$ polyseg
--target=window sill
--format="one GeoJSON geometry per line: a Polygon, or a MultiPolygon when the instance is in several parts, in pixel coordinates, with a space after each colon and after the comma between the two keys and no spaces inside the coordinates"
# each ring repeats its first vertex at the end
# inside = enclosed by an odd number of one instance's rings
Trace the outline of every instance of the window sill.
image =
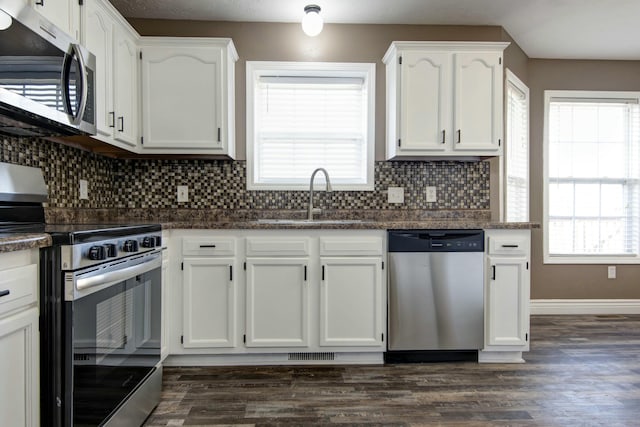
{"type": "Polygon", "coordinates": [[[636,255],[605,256],[600,256],[596,255],[592,256],[556,256],[544,255],[543,264],[589,264],[593,265],[602,264],[640,264],[640,257],[636,255]]]}

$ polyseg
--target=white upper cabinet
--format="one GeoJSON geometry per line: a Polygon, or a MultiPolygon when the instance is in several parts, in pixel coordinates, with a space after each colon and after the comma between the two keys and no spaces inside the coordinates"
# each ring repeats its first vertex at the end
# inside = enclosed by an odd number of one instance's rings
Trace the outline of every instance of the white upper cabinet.
{"type": "Polygon", "coordinates": [[[82,22],[82,42],[96,57],[95,87],[96,91],[96,138],[105,142],[133,152],[137,147],[138,137],[138,67],[137,33],[123,20],[115,9],[106,0],[85,0],[82,22]]]}
{"type": "Polygon", "coordinates": [[[500,155],[502,151],[502,83],[503,77],[502,52],[509,43],[493,42],[393,42],[384,58],[387,76],[387,159],[454,156],[474,157],[500,155]]]}
{"type": "Polygon", "coordinates": [[[77,0],[30,0],[31,6],[43,16],[54,24],[77,40],[80,40],[80,2],[77,0]]]}
{"type": "Polygon", "coordinates": [[[109,115],[114,117],[114,140],[132,147],[137,145],[138,126],[137,113],[138,98],[137,87],[137,59],[138,53],[135,39],[123,28],[116,25],[114,34],[114,110],[109,115]]]}
{"type": "Polygon", "coordinates": [[[454,55],[455,68],[454,103],[455,109],[453,115],[455,136],[454,150],[483,152],[488,151],[500,152],[502,139],[503,93],[503,80],[502,51],[498,52],[488,52],[458,53],[454,55]]]}
{"type": "Polygon", "coordinates": [[[235,154],[235,134],[234,77],[235,63],[238,57],[231,39],[205,38],[142,37],[141,83],[142,151],[146,153],[216,154],[233,158],[235,154]]]}

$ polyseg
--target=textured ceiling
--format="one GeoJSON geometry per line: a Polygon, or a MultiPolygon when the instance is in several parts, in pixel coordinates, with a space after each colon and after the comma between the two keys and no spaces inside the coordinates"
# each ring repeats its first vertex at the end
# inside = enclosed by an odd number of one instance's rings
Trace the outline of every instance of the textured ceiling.
{"type": "Polygon", "coordinates": [[[316,0],[110,0],[125,17],[146,18],[265,22],[300,22],[305,4],[315,3],[321,6],[325,22],[332,23],[499,25],[504,27],[531,58],[606,59],[640,60],[640,0],[316,0]]]}

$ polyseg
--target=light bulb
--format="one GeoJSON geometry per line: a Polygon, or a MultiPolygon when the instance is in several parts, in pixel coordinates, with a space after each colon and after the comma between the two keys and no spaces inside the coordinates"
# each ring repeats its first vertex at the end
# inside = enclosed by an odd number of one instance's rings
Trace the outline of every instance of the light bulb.
{"type": "Polygon", "coordinates": [[[2,10],[0,8],[0,31],[5,30],[11,26],[12,22],[12,17],[8,14],[2,10]]]}
{"type": "Polygon", "coordinates": [[[317,35],[322,31],[323,27],[323,20],[319,13],[321,9],[316,5],[309,5],[304,8],[305,14],[302,21],[302,28],[305,34],[309,36],[313,37],[317,35]]]}

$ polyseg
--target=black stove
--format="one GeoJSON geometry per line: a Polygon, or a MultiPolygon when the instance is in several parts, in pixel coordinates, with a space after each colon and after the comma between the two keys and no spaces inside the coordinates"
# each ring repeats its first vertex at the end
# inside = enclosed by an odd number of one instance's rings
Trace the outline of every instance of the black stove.
{"type": "Polygon", "coordinates": [[[0,235],[45,233],[52,237],[52,246],[40,249],[40,400],[41,418],[53,427],[70,427],[74,425],[140,425],[159,401],[162,373],[160,358],[161,335],[162,251],[161,226],[157,224],[46,224],[43,204],[47,199],[47,189],[40,169],[0,163],[0,235]]]}

